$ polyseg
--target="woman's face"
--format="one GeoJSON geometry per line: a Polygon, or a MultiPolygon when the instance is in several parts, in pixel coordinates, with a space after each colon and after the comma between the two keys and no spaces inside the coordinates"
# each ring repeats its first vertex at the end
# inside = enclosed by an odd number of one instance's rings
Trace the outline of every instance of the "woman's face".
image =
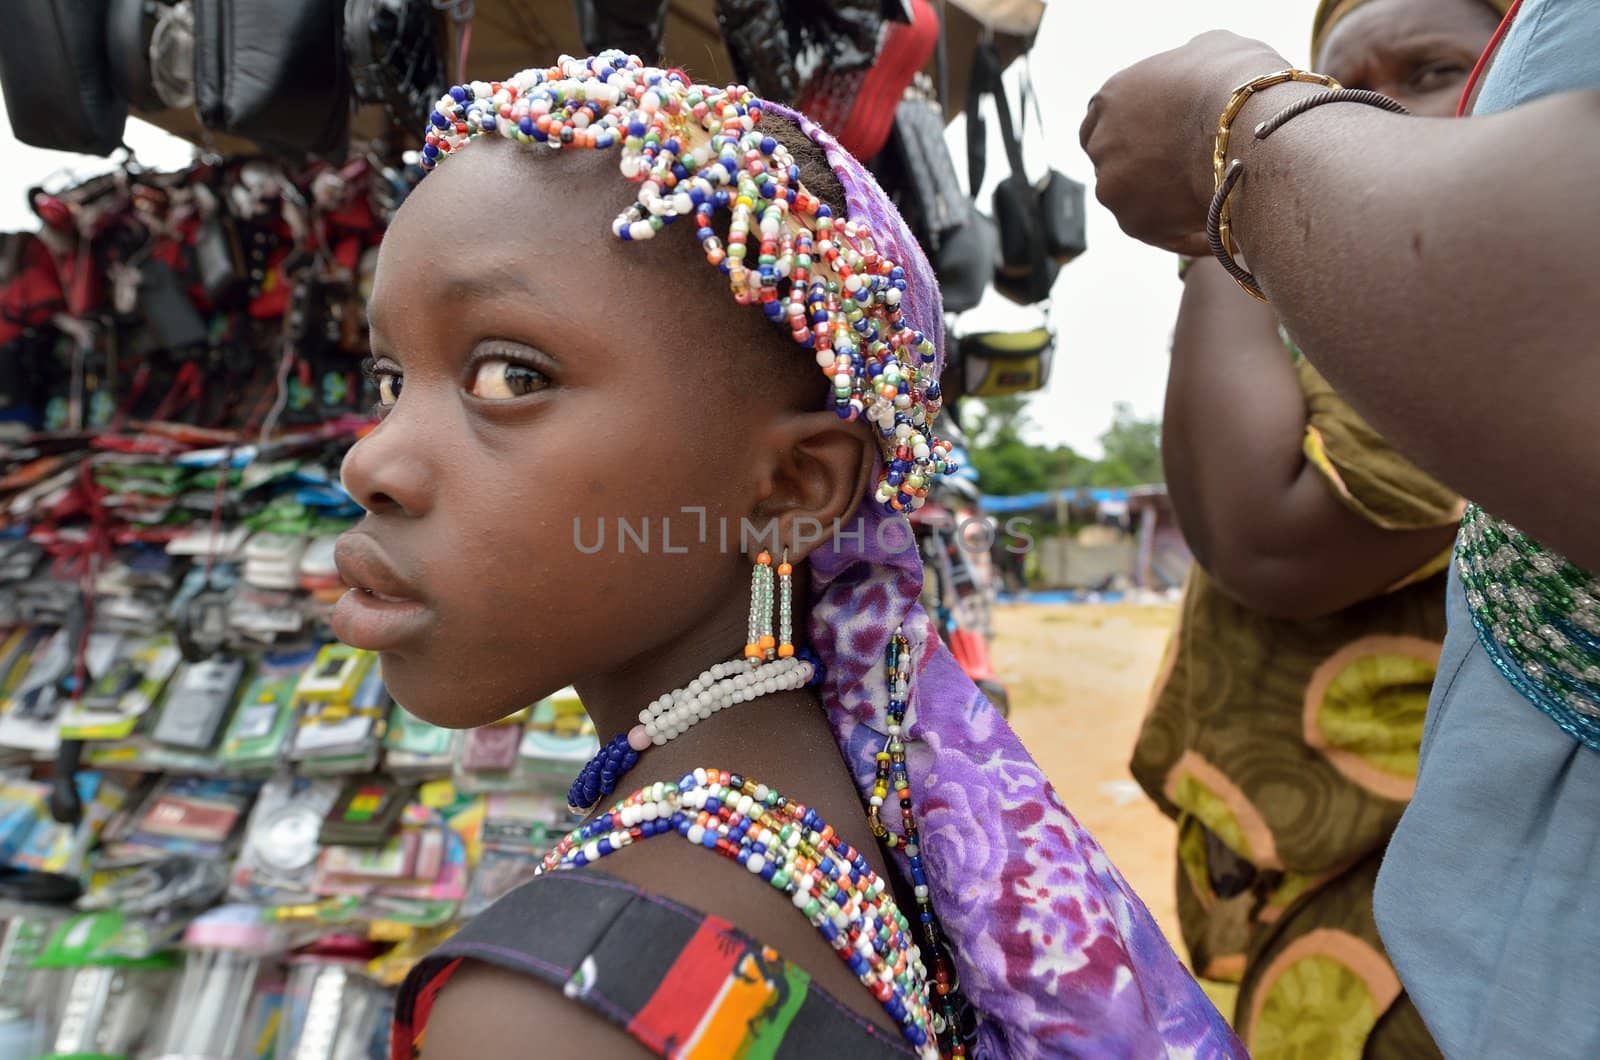
{"type": "Polygon", "coordinates": [[[1369,0],[1338,21],[1324,39],[1316,67],[1348,88],[1373,90],[1392,97],[1421,117],[1452,117],[1471,71],[1499,22],[1494,10],[1480,0],[1369,0]]]}
{"type": "Polygon", "coordinates": [[[343,482],[368,514],[340,543],[337,559],[351,591],[335,610],[334,630],[347,643],[380,652],[385,680],[398,702],[426,719],[455,728],[486,723],[588,675],[605,674],[669,643],[719,611],[749,572],[736,547],[717,548],[716,520],[750,515],[762,488],[755,448],[785,396],[731,379],[729,355],[772,356],[774,335],[760,313],[734,307],[723,279],[696,257],[686,233],[628,245],[611,237],[610,221],[633,194],[609,152],[531,153],[487,137],[448,160],[411,195],[384,239],[369,310],[376,372],[385,408],[382,422],[345,458],[343,482]],[[617,519],[650,524],[647,547],[631,539],[619,555],[617,519]],[[699,540],[700,518],[684,507],[704,507],[710,544],[699,540]],[[605,524],[604,548],[593,550],[600,521],[605,524]]]}

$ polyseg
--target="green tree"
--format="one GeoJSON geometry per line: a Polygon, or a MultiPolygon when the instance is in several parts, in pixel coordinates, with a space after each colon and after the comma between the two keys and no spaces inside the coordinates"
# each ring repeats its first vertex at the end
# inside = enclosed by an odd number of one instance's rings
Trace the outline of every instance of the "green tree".
{"type": "Polygon", "coordinates": [[[1095,486],[1131,486],[1164,482],[1164,471],[1161,456],[1161,425],[1159,420],[1147,420],[1136,417],[1130,404],[1119,402],[1114,407],[1113,424],[1099,437],[1105,455],[1097,464],[1095,486]]]}
{"type": "Polygon", "coordinates": [[[1111,426],[1100,437],[1105,456],[1095,461],[1064,445],[1046,447],[1026,440],[1035,425],[1028,411],[1028,397],[1014,396],[969,403],[963,410],[969,429],[969,454],[979,474],[982,491],[994,495],[1015,495],[1065,488],[1135,486],[1163,481],[1159,421],[1139,419],[1127,403],[1118,403],[1111,426]]]}

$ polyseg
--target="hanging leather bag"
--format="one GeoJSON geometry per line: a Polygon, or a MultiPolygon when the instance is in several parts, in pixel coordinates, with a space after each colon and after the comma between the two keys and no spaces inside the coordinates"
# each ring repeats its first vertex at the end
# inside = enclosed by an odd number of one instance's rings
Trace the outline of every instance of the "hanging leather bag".
{"type": "Polygon", "coordinates": [[[108,0],[12,0],[4,5],[3,27],[0,31],[0,86],[13,133],[20,142],[41,148],[107,156],[121,146],[128,104],[114,92],[106,47],[108,0]]]}
{"type": "Polygon", "coordinates": [[[970,185],[976,190],[983,184],[987,152],[987,123],[980,108],[983,95],[993,96],[1011,173],[995,188],[992,207],[1000,245],[1000,261],[995,274],[995,287],[1010,299],[1026,306],[1047,300],[1060,268],[1083,251],[1084,187],[1053,169],[1039,184],[1030,184],[1025,169],[1021,142],[1013,122],[999,58],[992,44],[982,43],[976,49],[968,99],[968,156],[970,185]]]}
{"type": "Polygon", "coordinates": [[[196,102],[201,121],[210,129],[247,139],[272,152],[293,157],[312,155],[341,161],[346,151],[351,119],[351,89],[342,33],[343,0],[196,0],[195,80],[196,102]]]}

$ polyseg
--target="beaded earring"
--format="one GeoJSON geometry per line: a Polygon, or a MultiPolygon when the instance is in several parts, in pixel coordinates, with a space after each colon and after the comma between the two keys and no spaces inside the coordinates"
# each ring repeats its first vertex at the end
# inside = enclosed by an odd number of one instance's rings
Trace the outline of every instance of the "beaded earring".
{"type": "Polygon", "coordinates": [[[792,577],[793,569],[789,561],[786,549],[782,560],[777,569],[779,584],[779,641],[777,654],[779,658],[789,658],[795,655],[792,632],[792,577]]]}
{"type": "Polygon", "coordinates": [[[757,663],[775,658],[775,639],[773,633],[773,571],[770,553],[764,550],[756,557],[752,572],[751,591],[751,604],[748,625],[748,634],[744,657],[757,663]]]}

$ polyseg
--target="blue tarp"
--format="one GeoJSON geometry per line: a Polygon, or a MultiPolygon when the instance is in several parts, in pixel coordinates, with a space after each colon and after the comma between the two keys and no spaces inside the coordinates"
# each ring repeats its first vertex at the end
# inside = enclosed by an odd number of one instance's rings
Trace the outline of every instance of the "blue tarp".
{"type": "Polygon", "coordinates": [[[989,513],[1001,513],[1042,510],[1053,510],[1059,498],[1073,504],[1116,502],[1126,503],[1129,498],[1129,489],[1080,488],[1041,492],[1012,496],[983,496],[983,509],[989,513]]]}

